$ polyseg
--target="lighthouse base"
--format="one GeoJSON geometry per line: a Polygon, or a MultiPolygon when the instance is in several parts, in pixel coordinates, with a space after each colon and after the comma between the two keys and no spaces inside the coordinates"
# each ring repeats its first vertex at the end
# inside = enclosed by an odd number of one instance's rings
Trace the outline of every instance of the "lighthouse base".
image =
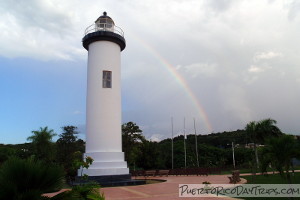
{"type": "Polygon", "coordinates": [[[76,184],[81,183],[96,182],[102,187],[120,186],[124,186],[139,185],[145,184],[145,180],[137,180],[131,179],[131,174],[124,174],[122,175],[115,175],[97,176],[89,176],[87,180],[80,180],[80,177],[77,177],[75,181],[76,184]]]}
{"type": "Polygon", "coordinates": [[[89,152],[84,154],[84,159],[88,156],[94,160],[92,164],[90,165],[88,169],[82,168],[78,170],[78,176],[75,181],[77,183],[83,183],[93,181],[98,183],[102,186],[117,186],[136,185],[145,184],[145,181],[141,180],[131,180],[131,174],[129,174],[129,168],[127,167],[127,163],[124,159],[124,152],[89,152]],[[88,180],[82,180],[81,176],[86,175],[84,174],[88,175],[88,180]]]}
{"type": "Polygon", "coordinates": [[[89,176],[103,176],[120,175],[129,174],[129,168],[127,168],[127,163],[124,159],[124,153],[122,152],[89,152],[84,154],[84,158],[88,156],[92,158],[94,160],[92,164],[90,165],[88,169],[79,169],[78,172],[78,176],[81,176],[85,174],[89,176]]]}

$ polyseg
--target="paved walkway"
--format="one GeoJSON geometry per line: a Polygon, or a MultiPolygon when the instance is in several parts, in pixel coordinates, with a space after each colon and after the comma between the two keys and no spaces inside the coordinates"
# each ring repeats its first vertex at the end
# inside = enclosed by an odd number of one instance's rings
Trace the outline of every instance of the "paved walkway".
{"type": "MultiPolygon", "coordinates": [[[[142,185],[136,186],[130,186],[116,187],[102,188],[101,191],[105,193],[106,200],[166,200],[183,200],[184,198],[179,197],[179,184],[202,184],[202,182],[207,181],[213,184],[228,184],[229,182],[228,175],[211,175],[207,176],[179,176],[157,177],[153,177],[156,179],[162,179],[167,181],[159,183],[153,184],[142,185]]],[[[211,200],[218,199],[216,200],[229,199],[233,199],[231,198],[207,197],[209,198],[200,198],[202,199],[207,199],[211,200]]],[[[199,199],[199,198],[188,198],[188,200],[199,199]]],[[[242,179],[242,183],[246,183],[246,179],[242,179]]]]}
{"type": "MultiPolygon", "coordinates": [[[[134,186],[109,187],[100,189],[104,194],[106,200],[182,200],[187,198],[179,197],[179,184],[202,184],[205,180],[213,184],[229,184],[228,175],[210,175],[208,176],[179,176],[157,177],[151,177],[147,179],[157,179],[166,180],[165,182],[150,184],[134,186]]],[[[234,199],[227,197],[223,198],[219,197],[208,197],[206,198],[202,198],[200,199],[217,200],[221,200],[225,199],[227,200],[234,199]]],[[[44,194],[45,196],[52,197],[68,189],[63,189],[59,191],[60,192],[44,194]]],[[[246,183],[246,179],[241,179],[241,182],[238,184],[242,184],[246,183]]],[[[197,198],[189,197],[188,200],[199,199],[199,197],[197,198]]],[[[140,177],[137,179],[142,179],[145,177],[140,177]]]]}
{"type": "MultiPolygon", "coordinates": [[[[104,192],[106,200],[165,200],[183,200],[187,198],[179,198],[179,184],[202,184],[202,182],[207,181],[213,184],[228,184],[229,182],[228,175],[210,175],[208,176],[178,176],[158,177],[154,177],[154,179],[161,179],[167,181],[159,183],[135,186],[110,187],[101,189],[101,192],[104,192]]],[[[215,200],[220,200],[224,199],[228,200],[234,198],[207,197],[209,198],[202,198],[200,199],[215,200]]],[[[55,193],[45,194],[47,196],[51,197],[65,190],[65,189],[55,193]]],[[[246,179],[241,179],[240,185],[246,183],[246,179]]],[[[199,199],[201,198],[191,198],[191,197],[187,200],[199,199]]],[[[250,175],[252,174],[240,174],[240,176],[250,175]]],[[[295,170],[295,172],[300,172],[300,170],[295,170]]]]}

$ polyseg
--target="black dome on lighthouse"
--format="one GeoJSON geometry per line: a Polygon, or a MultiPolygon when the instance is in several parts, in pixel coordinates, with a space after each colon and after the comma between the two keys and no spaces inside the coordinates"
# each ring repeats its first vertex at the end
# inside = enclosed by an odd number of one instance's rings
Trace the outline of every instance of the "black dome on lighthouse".
{"type": "Polygon", "coordinates": [[[102,16],[101,16],[94,22],[97,23],[104,23],[111,22],[114,26],[114,20],[113,22],[112,18],[107,15],[107,12],[104,11],[102,16]]]}

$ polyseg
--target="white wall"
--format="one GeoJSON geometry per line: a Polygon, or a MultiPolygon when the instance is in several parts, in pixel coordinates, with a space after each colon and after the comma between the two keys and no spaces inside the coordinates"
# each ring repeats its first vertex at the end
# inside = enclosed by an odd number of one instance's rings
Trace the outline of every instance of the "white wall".
{"type": "Polygon", "coordinates": [[[89,44],[88,59],[88,72],[87,95],[86,132],[86,153],[93,152],[122,152],[121,133],[121,87],[120,83],[121,79],[120,74],[121,71],[120,66],[120,46],[114,43],[107,41],[97,41],[89,44]],[[102,70],[112,71],[112,88],[102,88],[102,70]]]}

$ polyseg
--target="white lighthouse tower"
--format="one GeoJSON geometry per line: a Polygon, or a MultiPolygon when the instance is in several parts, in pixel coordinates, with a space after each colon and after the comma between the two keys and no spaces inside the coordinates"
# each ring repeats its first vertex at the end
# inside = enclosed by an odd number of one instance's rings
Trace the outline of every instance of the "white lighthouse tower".
{"type": "Polygon", "coordinates": [[[126,44],[122,29],[116,26],[113,20],[105,12],[94,23],[86,29],[84,38],[82,40],[83,46],[88,52],[87,83],[86,121],[86,151],[85,156],[93,157],[94,161],[88,169],[84,169],[83,173],[88,175],[90,179],[105,180],[113,181],[111,180],[130,179],[129,170],[124,159],[124,154],[122,151],[121,124],[121,71],[120,67],[121,55],[121,51],[125,49],[126,44]]]}

